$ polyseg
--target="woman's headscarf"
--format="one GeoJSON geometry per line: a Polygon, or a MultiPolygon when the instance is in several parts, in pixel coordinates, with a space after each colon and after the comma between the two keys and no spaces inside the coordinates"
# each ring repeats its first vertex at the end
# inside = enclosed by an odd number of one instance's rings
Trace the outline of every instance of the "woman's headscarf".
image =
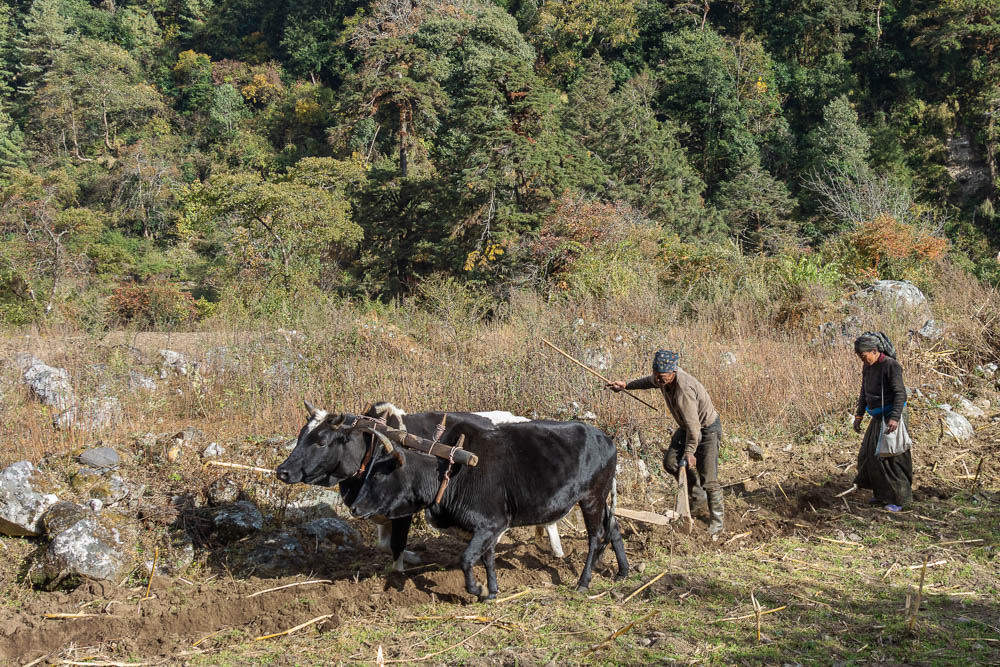
{"type": "Polygon", "coordinates": [[[872,351],[876,351],[883,352],[880,348],[880,341],[878,337],[871,333],[865,333],[858,337],[854,342],[854,348],[856,353],[860,353],[872,351]]]}

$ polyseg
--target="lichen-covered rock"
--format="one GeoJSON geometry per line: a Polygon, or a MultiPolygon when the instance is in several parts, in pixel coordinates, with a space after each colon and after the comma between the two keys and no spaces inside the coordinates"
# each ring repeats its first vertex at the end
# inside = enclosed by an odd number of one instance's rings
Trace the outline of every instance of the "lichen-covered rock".
{"type": "Polygon", "coordinates": [[[964,397],[956,397],[957,405],[955,409],[958,413],[970,419],[975,418],[982,418],[986,416],[984,410],[974,404],[968,399],[964,397]]]}
{"type": "Polygon", "coordinates": [[[589,348],[584,350],[583,357],[583,362],[588,366],[597,370],[602,371],[607,370],[611,364],[611,358],[609,353],[605,350],[601,348],[589,348]]]}
{"type": "Polygon", "coordinates": [[[108,447],[97,447],[85,450],[80,456],[79,460],[81,464],[97,469],[109,469],[117,467],[120,463],[120,456],[112,449],[108,447]]]}
{"type": "Polygon", "coordinates": [[[765,450],[759,445],[748,440],[746,443],[745,449],[750,458],[755,461],[763,461],[766,457],[765,450]]]}
{"type": "Polygon", "coordinates": [[[160,375],[161,379],[166,379],[169,370],[183,376],[187,375],[189,371],[189,366],[185,357],[176,351],[164,349],[158,351],[162,361],[160,375]]]}
{"type": "Polygon", "coordinates": [[[974,430],[970,422],[962,415],[950,410],[944,410],[943,415],[945,432],[959,441],[964,441],[970,439],[974,434],[974,430]]]}
{"type": "Polygon", "coordinates": [[[28,461],[19,461],[0,472],[0,533],[13,536],[36,536],[42,534],[44,527],[42,520],[45,512],[59,501],[53,484],[28,461]]]}
{"type": "Polygon", "coordinates": [[[944,328],[933,319],[928,319],[919,330],[916,331],[916,335],[920,338],[926,340],[939,340],[944,334],[944,328]]]}
{"type": "Polygon", "coordinates": [[[34,584],[52,590],[56,588],[75,587],[86,578],[119,582],[127,572],[130,564],[121,551],[122,541],[117,529],[103,524],[97,517],[87,517],[77,521],[57,535],[52,541],[36,567],[32,570],[31,579],[34,584]]]}
{"type": "Polygon", "coordinates": [[[213,522],[217,536],[225,540],[232,541],[260,531],[263,527],[263,517],[260,511],[252,502],[244,500],[219,507],[213,517],[213,522]]]}
{"type": "Polygon", "coordinates": [[[71,384],[69,375],[66,370],[49,366],[33,357],[28,360],[26,368],[23,372],[23,378],[37,398],[45,404],[60,410],[67,410],[75,404],[76,400],[74,391],[71,384]]]}
{"type": "Polygon", "coordinates": [[[43,517],[43,523],[46,533],[50,538],[54,538],[80,521],[93,516],[92,512],[83,506],[67,501],[60,501],[48,509],[43,517]]]}
{"type": "Polygon", "coordinates": [[[70,487],[79,494],[89,498],[98,498],[102,500],[109,500],[112,496],[112,492],[110,480],[95,470],[88,468],[81,468],[70,480],[70,487]]]}
{"type": "Polygon", "coordinates": [[[350,549],[357,548],[361,543],[361,538],[358,532],[345,521],[335,517],[324,517],[310,521],[299,527],[302,533],[316,541],[336,546],[340,549],[350,549]]]}
{"type": "Polygon", "coordinates": [[[308,486],[297,495],[285,507],[285,516],[290,520],[296,522],[326,517],[337,517],[337,508],[344,508],[343,500],[338,490],[319,486],[308,486]]]}
{"type": "Polygon", "coordinates": [[[858,292],[852,297],[856,300],[866,300],[878,302],[884,305],[897,308],[915,309],[926,304],[927,300],[921,291],[915,285],[908,281],[879,280],[866,289],[858,292]]]}
{"type": "Polygon", "coordinates": [[[207,492],[207,497],[210,504],[215,505],[222,505],[235,502],[240,496],[240,487],[236,482],[226,476],[216,480],[209,485],[207,492]]]}

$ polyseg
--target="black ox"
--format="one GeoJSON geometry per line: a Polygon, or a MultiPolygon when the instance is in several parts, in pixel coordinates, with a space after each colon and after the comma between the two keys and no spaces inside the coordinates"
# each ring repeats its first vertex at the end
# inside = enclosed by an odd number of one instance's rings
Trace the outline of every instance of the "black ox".
{"type": "MultiPolygon", "coordinates": [[[[299,433],[295,448],[277,470],[277,479],[290,484],[301,482],[323,486],[337,486],[344,503],[349,507],[354,501],[368,471],[377,445],[374,436],[352,426],[367,423],[350,414],[332,414],[306,403],[308,420],[299,433]]],[[[448,413],[444,431],[439,433],[438,427],[445,413],[431,412],[408,414],[387,402],[378,402],[369,409],[365,416],[378,418],[395,428],[400,428],[420,437],[431,438],[437,435],[442,442],[454,442],[457,438],[455,429],[463,425],[469,425],[479,431],[491,429],[504,420],[526,421],[507,412],[481,413],[448,413]]],[[[413,513],[390,520],[383,517],[372,517],[377,526],[379,549],[391,551],[396,570],[403,570],[405,564],[419,562],[419,557],[405,549],[413,513]]],[[[564,556],[555,522],[545,526],[553,553],[558,557],[564,556]]]]}
{"type": "Polygon", "coordinates": [[[599,429],[579,422],[533,421],[524,423],[503,424],[484,431],[470,424],[457,425],[452,436],[465,435],[465,449],[479,456],[478,466],[451,465],[450,479],[439,502],[435,502],[450,462],[399,447],[391,454],[378,450],[369,476],[348,505],[356,517],[382,515],[395,520],[426,509],[430,524],[442,529],[455,527],[473,534],[461,560],[467,592],[481,597],[483,588],[474,580],[473,565],[480,558],[486,568],[488,599],[494,599],[498,591],[494,563],[496,541],[509,527],[545,524],[557,521],[579,503],[589,538],[587,558],[576,589],[587,590],[595,566],[610,541],[618,564],[617,581],[627,576],[629,568],[623,544],[613,513],[617,451],[611,439],[599,429]],[[612,509],[605,501],[612,495],[612,509]]]}

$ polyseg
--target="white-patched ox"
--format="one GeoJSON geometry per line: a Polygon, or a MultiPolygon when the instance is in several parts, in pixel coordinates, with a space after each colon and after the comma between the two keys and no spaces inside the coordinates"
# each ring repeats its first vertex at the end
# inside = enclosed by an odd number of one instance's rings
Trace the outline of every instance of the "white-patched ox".
{"type": "Polygon", "coordinates": [[[614,547],[618,568],[616,580],[627,576],[629,568],[623,544],[614,515],[617,453],[614,443],[603,431],[582,422],[528,421],[482,429],[469,422],[455,426],[452,437],[465,436],[464,449],[478,457],[478,466],[467,466],[397,446],[390,452],[375,448],[371,465],[359,490],[349,498],[348,506],[356,517],[384,516],[395,521],[425,509],[430,524],[442,529],[457,528],[472,534],[461,561],[468,593],[481,597],[482,589],[472,573],[475,562],[481,560],[487,572],[487,599],[494,599],[498,591],[494,563],[496,541],[509,527],[538,525],[559,521],[577,504],[581,508],[589,540],[587,557],[576,589],[587,590],[593,569],[609,542],[614,547]]]}

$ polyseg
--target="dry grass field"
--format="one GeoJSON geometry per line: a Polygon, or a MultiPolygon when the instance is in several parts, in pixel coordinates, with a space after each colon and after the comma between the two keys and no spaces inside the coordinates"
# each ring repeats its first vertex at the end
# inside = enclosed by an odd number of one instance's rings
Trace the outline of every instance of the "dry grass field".
{"type": "MultiPolygon", "coordinates": [[[[922,390],[911,402],[916,502],[898,515],[867,504],[868,492],[835,497],[850,486],[859,438],[849,428],[861,367],[846,341],[818,341],[815,326],[830,312],[811,312],[794,331],[776,323],[777,312],[749,303],[674,305],[649,292],[606,303],[551,303],[529,293],[516,296],[489,320],[478,320],[466,305],[327,306],[289,328],[255,328],[221,324],[186,332],[118,332],[92,337],[74,331],[10,332],[0,339],[1,465],[31,459],[65,485],[67,499],[85,500],[88,490],[72,487],[76,453],[99,442],[122,454],[121,474],[141,495],[116,510],[131,530],[136,568],[124,582],[88,582],[69,592],[32,589],[28,575],[44,539],[0,538],[0,661],[4,664],[77,664],[320,665],[413,662],[436,664],[981,664],[1000,663],[1000,414],[996,381],[973,370],[996,356],[997,294],[958,283],[934,297],[934,316],[947,327],[944,339],[927,342],[906,333],[922,324],[912,314],[868,312],[861,325],[886,330],[898,343],[907,385],[922,390]],[[306,544],[306,558],[296,570],[263,577],[245,557],[245,542],[221,543],[205,527],[201,510],[209,487],[225,476],[267,516],[265,531],[288,527],[284,508],[306,490],[279,484],[266,475],[204,466],[197,452],[211,441],[225,447],[225,461],[273,468],[304,421],[302,398],[333,410],[357,412],[376,400],[390,400],[407,410],[503,410],[531,416],[571,420],[587,413],[619,443],[619,505],[652,512],[672,507],[675,486],[659,462],[673,424],[666,414],[605,390],[601,383],[543,346],[542,336],[583,359],[601,360],[612,380],[645,375],[652,350],[667,346],[682,351],[682,365],[703,381],[721,411],[725,430],[721,467],[727,502],[726,532],[712,541],[701,509],[692,531],[622,520],[633,573],[625,582],[611,582],[612,559],[605,557],[588,596],[571,591],[586,551],[585,533],[572,513],[561,524],[567,556],[558,560],[525,528],[498,547],[499,602],[479,603],[466,594],[455,562],[464,544],[418,523],[410,541],[425,563],[402,574],[389,572],[389,558],[369,546],[344,551],[306,544]],[[32,398],[21,380],[17,357],[27,353],[69,372],[79,398],[117,396],[122,421],[100,432],[53,429],[53,411],[32,398]],[[990,406],[965,443],[942,435],[937,405],[957,394],[990,406]],[[180,573],[147,575],[152,553],[167,559],[180,532],[193,540],[195,560],[180,573]],[[176,350],[190,362],[185,374],[162,365],[159,350],[176,350]],[[170,436],[186,428],[192,435],[174,460],[166,455],[170,436]],[[130,370],[156,380],[152,391],[129,385],[130,370]],[[747,440],[763,448],[763,461],[748,456],[747,440]],[[260,639],[318,618],[291,635],[260,639]],[[249,597],[267,588],[324,580],[249,597]],[[80,614],[78,618],[46,619],[45,615],[80,614]]],[[[351,521],[369,539],[371,527],[351,521]]]]}

